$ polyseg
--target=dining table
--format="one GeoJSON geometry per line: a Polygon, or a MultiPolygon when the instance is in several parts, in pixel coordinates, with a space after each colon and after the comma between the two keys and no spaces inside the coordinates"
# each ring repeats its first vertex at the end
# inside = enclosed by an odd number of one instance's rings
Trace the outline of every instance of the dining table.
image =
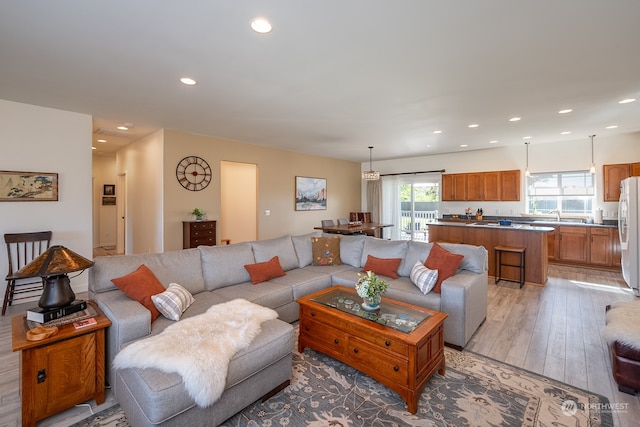
{"type": "Polygon", "coordinates": [[[317,230],[321,230],[326,233],[343,234],[347,235],[360,234],[368,234],[380,238],[382,237],[382,230],[387,227],[392,227],[394,224],[368,223],[357,223],[355,224],[347,224],[327,226],[323,226],[313,227],[317,230]]]}

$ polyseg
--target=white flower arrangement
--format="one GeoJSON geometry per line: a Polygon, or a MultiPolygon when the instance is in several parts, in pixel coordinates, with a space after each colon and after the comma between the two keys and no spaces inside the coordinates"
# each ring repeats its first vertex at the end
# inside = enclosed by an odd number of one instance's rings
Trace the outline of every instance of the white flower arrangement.
{"type": "Polygon", "coordinates": [[[365,276],[359,273],[358,274],[359,279],[355,286],[356,291],[361,298],[365,298],[375,302],[379,302],[381,295],[385,293],[387,289],[390,285],[371,271],[367,271],[365,276]]]}

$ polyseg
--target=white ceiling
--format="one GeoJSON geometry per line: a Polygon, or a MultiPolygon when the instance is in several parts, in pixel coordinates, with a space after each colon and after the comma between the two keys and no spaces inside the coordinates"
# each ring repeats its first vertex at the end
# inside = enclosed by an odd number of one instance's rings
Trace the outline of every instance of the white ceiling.
{"type": "Polygon", "coordinates": [[[111,137],[100,149],[114,148],[161,127],[233,139],[281,149],[366,162],[372,145],[374,160],[489,148],[497,145],[524,144],[524,136],[532,136],[531,144],[583,139],[588,145],[589,137],[640,131],[640,1],[634,0],[399,0],[255,0],[112,0],[108,1],[62,0],[17,1],[0,0],[0,98],[93,115],[95,129],[114,130],[116,123],[133,122],[132,138],[111,137]],[[262,36],[249,29],[250,20],[260,15],[273,23],[273,32],[262,36]],[[195,87],[186,87],[178,81],[186,75],[199,81],[195,87]],[[637,102],[621,105],[619,99],[638,98],[637,102]],[[570,114],[557,114],[563,108],[573,108],[570,114]],[[514,115],[523,118],[518,122],[508,122],[514,115]]]}

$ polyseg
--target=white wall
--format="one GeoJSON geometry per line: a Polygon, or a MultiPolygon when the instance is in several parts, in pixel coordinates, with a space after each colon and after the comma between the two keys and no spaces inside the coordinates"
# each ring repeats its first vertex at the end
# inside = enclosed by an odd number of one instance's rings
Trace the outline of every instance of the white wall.
{"type": "MultiPolygon", "coordinates": [[[[92,152],[91,148],[92,126],[92,116],[59,110],[0,100],[0,170],[59,173],[59,200],[55,202],[0,202],[0,234],[49,230],[53,231],[52,244],[60,244],[92,260],[92,152]]],[[[75,292],[87,290],[88,274],[86,272],[71,280],[75,292]]],[[[3,278],[8,269],[6,247],[3,243],[0,252],[0,273],[3,278]]],[[[6,282],[2,281],[0,292],[4,297],[6,282]]]]}
{"type": "Polygon", "coordinates": [[[126,192],[126,254],[163,252],[163,217],[163,184],[163,145],[164,131],[160,130],[152,134],[134,142],[119,150],[116,154],[116,174],[126,174],[127,187],[126,192]]]}
{"type": "MultiPolygon", "coordinates": [[[[443,202],[441,206],[442,214],[464,214],[466,207],[471,207],[475,213],[477,208],[482,208],[487,216],[519,214],[525,211],[526,192],[524,174],[526,166],[526,148],[524,142],[520,145],[500,147],[484,150],[462,152],[438,155],[414,157],[374,162],[374,169],[380,171],[382,174],[445,169],[447,173],[472,172],[521,169],[521,200],[517,202],[443,202]]],[[[586,136],[580,140],[542,144],[531,143],[529,147],[529,169],[531,173],[555,171],[589,170],[591,163],[591,140],[586,136]]],[[[603,209],[606,219],[615,219],[616,203],[603,201],[603,189],[602,166],[606,164],[639,162],[640,158],[640,133],[624,134],[594,138],[594,156],[597,173],[596,180],[596,203],[594,207],[603,209]]],[[[362,170],[368,170],[370,163],[365,162],[361,164],[362,170]]],[[[363,190],[362,197],[362,206],[366,206],[366,198],[363,190]]]]}
{"type": "Polygon", "coordinates": [[[117,215],[116,206],[108,205],[102,205],[102,200],[104,185],[109,184],[115,185],[117,180],[116,171],[116,158],[115,153],[107,154],[94,154],[92,155],[93,161],[93,207],[94,211],[93,228],[93,233],[94,247],[115,245],[117,237],[116,234],[116,223],[117,215]]]}

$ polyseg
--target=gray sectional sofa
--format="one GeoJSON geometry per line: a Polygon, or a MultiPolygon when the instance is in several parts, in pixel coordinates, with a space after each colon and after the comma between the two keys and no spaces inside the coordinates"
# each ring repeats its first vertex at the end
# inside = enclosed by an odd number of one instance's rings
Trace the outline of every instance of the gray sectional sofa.
{"type": "Polygon", "coordinates": [[[432,243],[384,240],[366,236],[341,236],[340,245],[341,265],[312,266],[312,235],[293,236],[222,246],[208,246],[171,252],[96,258],[89,275],[89,295],[113,322],[108,329],[106,347],[107,377],[132,426],[173,425],[218,425],[251,403],[286,383],[291,377],[294,337],[292,323],[299,319],[299,309],[296,299],[333,285],[353,287],[369,255],[381,258],[403,258],[398,271],[399,278],[387,280],[392,284],[384,296],[447,313],[444,329],[445,343],[462,348],[487,316],[488,255],[485,248],[460,244],[441,244],[445,249],[465,256],[456,273],[442,283],[442,292],[424,295],[409,279],[411,269],[417,260],[425,262],[432,243]],[[262,331],[249,347],[236,354],[230,362],[225,390],[220,399],[210,407],[200,409],[187,394],[179,375],[151,369],[130,369],[114,370],[111,364],[116,354],[129,343],[159,333],[173,322],[161,316],[151,324],[151,313],[139,303],[129,298],[112,283],[110,279],[128,275],[142,264],[146,264],[165,287],[174,281],[193,293],[195,301],[183,314],[183,318],[203,313],[212,305],[240,298],[274,309],[280,318],[263,323],[262,331]],[[255,285],[251,283],[245,265],[269,260],[276,255],[286,275],[255,285]]]}

